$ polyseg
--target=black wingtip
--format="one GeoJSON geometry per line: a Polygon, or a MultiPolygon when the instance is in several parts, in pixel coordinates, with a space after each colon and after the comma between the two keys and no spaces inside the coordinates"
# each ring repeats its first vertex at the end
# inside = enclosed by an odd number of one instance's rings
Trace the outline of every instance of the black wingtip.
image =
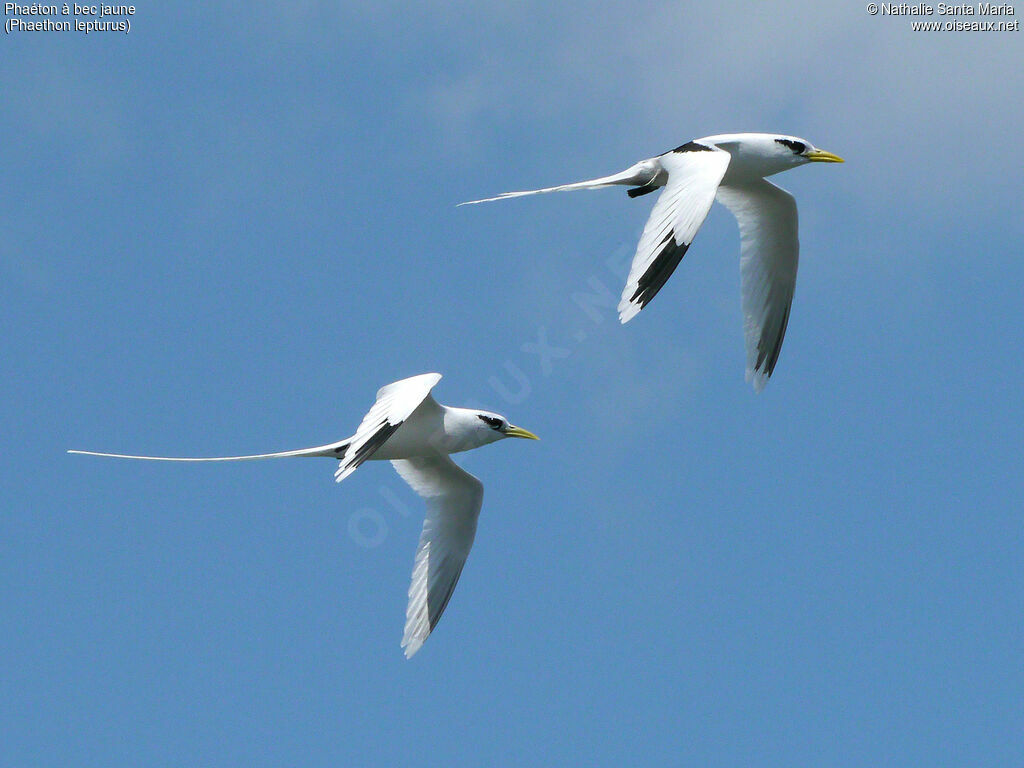
{"type": "MultiPolygon", "coordinates": [[[[428,619],[431,633],[435,628],[446,608],[452,596],[461,576],[461,567],[458,573],[447,587],[437,606],[431,606],[430,601],[429,589],[428,592],[428,619]]],[[[448,559],[446,556],[438,565],[438,572],[444,571],[448,559]]]]}
{"type": "Polygon", "coordinates": [[[783,341],[788,325],[788,321],[791,307],[787,306],[778,330],[770,346],[764,343],[763,338],[758,346],[758,357],[755,367],[755,372],[762,374],[769,379],[772,375],[780,354],[783,341]]]}
{"type": "Polygon", "coordinates": [[[645,272],[638,281],[637,288],[629,302],[638,304],[641,310],[647,305],[664,285],[680,262],[688,248],[690,244],[678,245],[675,240],[674,233],[670,231],[662,242],[662,249],[645,272]]]}

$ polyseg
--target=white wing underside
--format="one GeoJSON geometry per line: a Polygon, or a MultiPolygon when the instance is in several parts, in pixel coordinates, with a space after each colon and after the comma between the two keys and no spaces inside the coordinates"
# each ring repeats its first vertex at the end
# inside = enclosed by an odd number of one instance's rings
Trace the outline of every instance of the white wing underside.
{"type": "Polygon", "coordinates": [[[670,152],[660,158],[661,164],[668,173],[668,180],[646,224],[635,254],[618,308],[620,321],[625,324],[649,303],[669,278],[690,245],[714,202],[716,192],[732,157],[727,151],[715,149],[670,152]]]}
{"type": "Polygon", "coordinates": [[[758,179],[738,185],[722,185],[718,191],[718,200],[731,211],[737,220],[741,237],[741,289],[747,364],[746,375],[758,393],[762,390],[775,367],[787,327],[792,299],[794,294],[799,254],[797,205],[792,195],[764,179],[758,179]]]}
{"type": "Polygon", "coordinates": [[[457,583],[473,543],[483,496],[483,486],[477,478],[460,468],[446,455],[391,461],[397,472],[426,503],[427,511],[415,558],[408,598],[406,621],[402,645],[407,659],[417,652],[439,620],[457,583]]]}

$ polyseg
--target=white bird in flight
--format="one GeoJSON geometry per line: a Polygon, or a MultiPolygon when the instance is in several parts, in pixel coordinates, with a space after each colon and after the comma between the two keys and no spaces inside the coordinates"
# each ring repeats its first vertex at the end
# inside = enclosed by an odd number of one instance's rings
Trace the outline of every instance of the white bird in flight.
{"type": "Polygon", "coordinates": [[[741,236],[741,283],[748,379],[760,393],[775,368],[788,321],[797,271],[799,246],[796,202],[790,194],[767,181],[765,177],[811,162],[843,162],[842,158],[793,136],[740,132],[695,139],[657,157],[646,159],[619,173],[581,182],[534,190],[505,193],[495,197],[459,204],[466,205],[550,192],[600,188],[615,185],[627,185],[630,198],[640,196],[665,186],[643,230],[617,310],[622,324],[630,320],[653,299],[684,256],[716,198],[736,216],[741,236]]]}
{"type": "Polygon", "coordinates": [[[540,439],[528,430],[511,425],[503,415],[482,411],[438,404],[429,393],[443,376],[431,372],[392,383],[378,390],[375,402],[352,437],[330,444],[304,449],[267,454],[204,458],[185,458],[129,455],[72,450],[68,453],[130,459],[185,462],[246,460],[302,456],[335,458],[340,462],[334,476],[339,483],[367,460],[390,460],[398,473],[415,492],[426,500],[427,511],[414,561],[402,644],[407,659],[417,652],[437,624],[453,592],[474,540],[483,494],[482,482],[449,459],[449,454],[470,450],[508,437],[540,439]]]}

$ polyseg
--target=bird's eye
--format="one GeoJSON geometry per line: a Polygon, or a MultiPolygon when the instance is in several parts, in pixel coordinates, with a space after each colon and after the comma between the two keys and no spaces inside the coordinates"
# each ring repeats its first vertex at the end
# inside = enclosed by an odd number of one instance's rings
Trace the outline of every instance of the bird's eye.
{"type": "Polygon", "coordinates": [[[481,414],[477,416],[489,427],[496,430],[501,428],[503,423],[501,419],[494,417],[481,414]]]}
{"type": "Polygon", "coordinates": [[[801,155],[806,151],[807,147],[803,142],[786,139],[775,139],[776,142],[789,148],[796,154],[801,155]]]}

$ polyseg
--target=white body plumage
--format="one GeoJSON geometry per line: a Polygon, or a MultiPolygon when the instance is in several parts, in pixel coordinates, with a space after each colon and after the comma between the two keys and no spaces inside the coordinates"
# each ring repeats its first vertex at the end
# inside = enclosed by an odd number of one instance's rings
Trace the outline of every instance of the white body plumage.
{"type": "Polygon", "coordinates": [[[408,658],[420,648],[441,617],[461,573],[473,542],[484,490],[479,480],[459,467],[447,456],[511,437],[538,439],[530,431],[511,425],[503,416],[485,411],[444,406],[436,402],[429,393],[442,376],[432,372],[395,382],[379,389],[375,402],[352,437],[326,445],[278,453],[206,458],[127,455],[73,450],[68,453],[143,460],[178,462],[234,461],[289,457],[328,457],[340,461],[334,476],[339,483],[367,460],[390,460],[401,477],[426,501],[427,511],[414,563],[402,645],[408,658]]]}
{"type": "Polygon", "coordinates": [[[520,192],[512,192],[462,205],[551,192],[601,188],[614,185],[630,185],[629,196],[636,197],[664,188],[650,215],[635,254],[618,309],[621,322],[626,323],[642,310],[664,285],[688,249],[715,199],[731,210],[740,226],[741,241],[742,302],[747,359],[747,376],[759,392],[774,370],[787,326],[796,277],[799,250],[796,203],[788,193],[766,180],[768,176],[811,162],[842,162],[841,158],[796,137],[776,134],[737,133],[716,135],[693,140],[659,156],[643,160],[619,173],[577,183],[520,192]]]}

